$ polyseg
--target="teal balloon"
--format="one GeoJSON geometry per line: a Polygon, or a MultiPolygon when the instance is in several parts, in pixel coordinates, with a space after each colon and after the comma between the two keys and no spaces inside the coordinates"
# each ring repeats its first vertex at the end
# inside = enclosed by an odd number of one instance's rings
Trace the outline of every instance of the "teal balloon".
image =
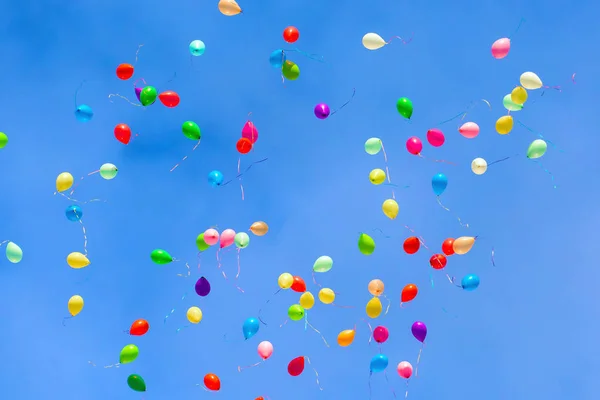
{"type": "Polygon", "coordinates": [[[389,361],[388,357],[386,355],[382,354],[378,354],[372,358],[370,364],[370,372],[375,373],[382,372],[388,367],[389,361]]]}
{"type": "Polygon", "coordinates": [[[436,196],[440,196],[445,190],[448,184],[448,180],[446,176],[440,173],[433,176],[432,181],[432,187],[433,191],[436,196]]]}
{"type": "Polygon", "coordinates": [[[80,105],[76,108],[75,113],[76,119],[80,122],[89,122],[92,118],[94,114],[92,110],[88,105],[83,104],[81,105],[80,105]]]}
{"type": "Polygon", "coordinates": [[[251,317],[246,320],[245,321],[242,328],[243,333],[245,340],[247,340],[254,336],[259,330],[259,320],[251,317]]]}
{"type": "Polygon", "coordinates": [[[200,56],[204,54],[206,48],[204,42],[200,40],[195,40],[191,42],[189,46],[189,50],[192,56],[200,56]]]}
{"type": "Polygon", "coordinates": [[[461,286],[463,290],[470,291],[476,290],[480,283],[480,280],[478,276],[474,274],[469,274],[462,278],[461,282],[461,286]]]}
{"type": "Polygon", "coordinates": [[[279,49],[272,52],[269,58],[269,62],[272,67],[278,69],[282,68],[283,65],[287,59],[287,57],[285,53],[282,49],[279,49]]]}

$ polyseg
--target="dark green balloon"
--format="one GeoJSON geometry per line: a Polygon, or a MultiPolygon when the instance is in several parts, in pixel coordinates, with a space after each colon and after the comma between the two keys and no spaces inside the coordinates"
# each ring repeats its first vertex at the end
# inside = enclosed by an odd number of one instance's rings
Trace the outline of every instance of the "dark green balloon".
{"type": "Polygon", "coordinates": [[[152,251],[151,256],[152,261],[156,263],[157,264],[162,265],[167,264],[173,261],[173,257],[167,252],[161,249],[156,249],[152,251]]]}
{"type": "Polygon", "coordinates": [[[128,376],[127,381],[128,386],[133,390],[139,392],[145,392],[146,390],[146,386],[145,382],[141,376],[134,374],[132,374],[128,376]]]}
{"type": "Polygon", "coordinates": [[[140,100],[143,106],[146,106],[151,105],[155,102],[158,95],[156,88],[152,86],[147,86],[145,87],[144,87],[140,94],[140,100]]]}
{"type": "Polygon", "coordinates": [[[188,138],[192,140],[200,140],[201,136],[201,132],[199,127],[195,122],[191,121],[187,121],[183,123],[182,127],[182,131],[184,135],[188,138]]]}
{"type": "Polygon", "coordinates": [[[399,99],[398,99],[396,104],[397,110],[404,118],[409,119],[410,119],[413,113],[413,105],[410,99],[403,97],[399,99]]]}

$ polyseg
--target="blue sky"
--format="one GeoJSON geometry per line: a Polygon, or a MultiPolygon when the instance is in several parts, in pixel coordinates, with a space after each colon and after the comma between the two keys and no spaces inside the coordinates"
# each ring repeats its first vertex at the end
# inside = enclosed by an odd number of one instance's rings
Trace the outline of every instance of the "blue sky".
{"type": "MultiPolygon", "coordinates": [[[[13,240],[25,253],[22,263],[0,262],[0,340],[2,353],[0,397],[13,399],[48,398],[97,400],[203,398],[212,396],[196,386],[209,371],[220,376],[223,390],[213,397],[249,399],[368,398],[369,361],[379,350],[368,343],[369,329],[362,323],[370,279],[382,278],[393,305],[389,313],[373,323],[387,326],[391,337],[382,350],[390,358],[389,381],[401,397],[405,386],[394,370],[400,360],[415,362],[420,347],[409,332],[414,320],[424,321],[430,328],[417,379],[411,379],[409,398],[470,399],[596,399],[595,380],[599,372],[596,242],[598,214],[597,100],[599,59],[592,46],[600,39],[593,16],[600,12],[594,2],[466,2],[350,2],[345,6],[319,2],[240,2],[244,15],[228,18],[218,13],[217,2],[112,2],[64,4],[30,0],[1,4],[0,46],[3,56],[0,128],[11,140],[1,152],[0,240],[13,240]],[[309,314],[311,323],[333,344],[339,331],[358,325],[357,337],[351,348],[325,347],[318,335],[297,323],[278,328],[299,296],[289,291],[275,297],[261,315],[270,324],[245,344],[241,339],[242,322],[256,313],[277,288],[276,278],[286,271],[310,280],[311,265],[321,254],[333,257],[335,267],[320,280],[339,293],[337,303],[356,306],[352,310],[318,304],[309,314]],[[202,255],[202,271],[214,288],[209,298],[199,298],[192,289],[199,272],[187,279],[179,277],[184,263],[156,266],[148,254],[161,247],[179,259],[195,261],[195,236],[212,225],[244,231],[256,220],[268,221],[272,231],[241,252],[240,294],[218,274],[213,248],[202,255]],[[563,85],[563,91],[532,92],[528,104],[514,117],[559,145],[562,153],[551,147],[540,162],[555,176],[556,190],[549,175],[522,156],[535,135],[518,126],[506,137],[495,133],[494,121],[506,112],[500,103],[524,71],[535,71],[547,85],[563,85]],[[429,281],[428,251],[407,257],[400,248],[410,233],[403,225],[411,226],[437,252],[444,238],[470,234],[481,236],[469,255],[450,257],[446,271],[452,275],[479,274],[482,284],[476,292],[464,292],[449,284],[442,274],[434,274],[434,288],[429,281]],[[53,194],[56,175],[67,170],[78,179],[108,161],[118,165],[120,174],[111,182],[96,176],[84,179],[75,198],[108,200],[83,206],[91,266],[81,270],[69,269],[64,258],[72,251],[83,251],[82,230],[63,215],[70,202],[53,194]],[[111,92],[133,97],[131,82],[121,82],[113,75],[117,64],[134,61],[136,48],[143,43],[135,73],[160,90],[177,90],[183,101],[173,110],[158,103],[145,110],[107,97],[111,92]],[[404,142],[462,111],[479,98],[489,100],[492,110],[481,103],[465,118],[481,125],[481,136],[469,141],[457,133],[458,119],[441,126],[448,142],[437,150],[425,144],[424,156],[454,161],[456,166],[431,162],[407,154],[404,142]],[[242,157],[242,166],[269,157],[244,176],[245,201],[235,183],[219,189],[209,187],[206,174],[217,168],[228,178],[235,176],[238,157],[234,145],[250,111],[261,135],[252,154],[242,157]],[[300,28],[299,49],[326,57],[324,64],[290,53],[301,69],[300,80],[282,85],[279,73],[268,65],[269,53],[284,46],[281,33],[288,24],[300,28]],[[369,170],[384,167],[383,158],[365,155],[362,143],[372,135],[382,138],[388,153],[392,182],[408,189],[396,190],[401,213],[395,222],[383,217],[380,204],[390,196],[390,187],[370,185],[369,170]],[[366,32],[415,37],[408,46],[397,41],[373,53],[363,48],[360,40],[366,32]],[[169,171],[194,145],[180,133],[185,120],[197,121],[203,132],[202,144],[173,174],[169,171]],[[309,356],[325,391],[319,391],[310,369],[296,379],[287,375],[287,362],[300,355],[309,356]],[[504,60],[493,60],[489,47],[495,39],[512,34],[522,17],[527,21],[513,38],[511,54],[504,60]],[[261,340],[271,340],[276,352],[264,365],[237,373],[237,366],[257,362],[256,347],[261,340]],[[431,177],[442,171],[450,181],[442,200],[452,213],[440,209],[430,188],[431,177]],[[74,91],[85,80],[77,101],[90,105],[96,114],[91,122],[83,125],[74,119],[74,91]],[[316,120],[312,110],[316,103],[326,102],[334,109],[349,99],[356,87],[354,102],[327,120],[316,120]],[[117,362],[122,346],[137,344],[141,354],[135,362],[118,369],[100,368],[117,362]],[[75,293],[85,297],[84,312],[63,326],[67,301],[75,293]],[[470,172],[471,159],[483,156],[488,162],[516,154],[521,155],[490,167],[483,177],[470,172]],[[139,136],[126,147],[114,139],[112,131],[117,123],[128,123],[139,136]],[[370,258],[359,254],[356,243],[360,231],[371,233],[378,245],[370,258]],[[133,339],[122,332],[138,317],[151,323],[149,335],[133,339]],[[411,124],[401,119],[394,104],[402,95],[412,99],[415,109],[411,124]],[[398,307],[400,289],[414,282],[422,291],[405,310],[398,307]],[[185,323],[185,310],[194,304],[205,312],[201,324],[175,333],[185,323]],[[201,38],[208,46],[191,71],[187,44],[201,38]],[[126,379],[132,372],[144,377],[149,391],[142,396],[128,389],[126,379]],[[454,213],[470,224],[469,230],[458,225],[454,213]],[[177,309],[165,324],[162,320],[171,308],[177,309]],[[496,268],[489,261],[494,246],[496,268]]],[[[373,399],[393,398],[382,374],[371,381],[373,399]]],[[[235,272],[235,254],[223,256],[224,269],[235,272]]]]}

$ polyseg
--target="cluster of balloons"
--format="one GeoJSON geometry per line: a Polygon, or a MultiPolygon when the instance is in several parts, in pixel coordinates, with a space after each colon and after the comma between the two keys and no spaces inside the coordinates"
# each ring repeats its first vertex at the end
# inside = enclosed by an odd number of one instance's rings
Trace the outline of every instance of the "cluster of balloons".
{"type": "MultiPolygon", "coordinates": [[[[385,199],[382,205],[382,210],[385,216],[392,220],[396,219],[399,212],[399,205],[395,199],[385,199]]],[[[369,139],[364,143],[365,152],[370,155],[376,155],[382,150],[383,146],[381,139],[374,137],[369,139]]],[[[387,177],[385,171],[378,168],[379,169],[374,169],[370,172],[369,177],[370,182],[375,185],[380,185],[384,183],[387,177]]]]}
{"type": "Polygon", "coordinates": [[[249,120],[244,124],[241,133],[241,138],[237,141],[236,146],[237,151],[241,154],[245,154],[249,153],[252,149],[258,138],[258,131],[254,123],[249,120]]]}
{"type": "Polygon", "coordinates": [[[142,88],[135,87],[134,89],[137,98],[144,107],[149,106],[155,103],[156,99],[158,98],[162,104],[169,108],[173,108],[177,106],[180,102],[180,97],[176,92],[172,91],[166,91],[159,94],[157,90],[154,86],[149,85],[142,88]]]}
{"type": "MultiPolygon", "coordinates": [[[[281,69],[283,77],[289,80],[295,80],[299,78],[300,74],[299,66],[295,63],[287,59],[287,55],[283,49],[277,49],[270,54],[269,61],[270,65],[274,68],[281,69]]],[[[298,40],[300,35],[298,29],[292,26],[289,26],[283,30],[283,38],[288,43],[294,43],[298,40]]]]}

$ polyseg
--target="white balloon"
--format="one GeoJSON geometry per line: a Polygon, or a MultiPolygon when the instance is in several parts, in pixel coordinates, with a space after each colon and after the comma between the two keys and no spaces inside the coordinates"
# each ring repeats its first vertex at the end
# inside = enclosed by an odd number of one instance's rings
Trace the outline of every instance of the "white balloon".
{"type": "Polygon", "coordinates": [[[481,158],[477,158],[472,161],[471,168],[473,170],[471,171],[477,175],[483,175],[487,170],[488,165],[485,159],[481,158]]]}
{"type": "Polygon", "coordinates": [[[522,87],[529,90],[533,90],[541,88],[543,84],[541,80],[538,75],[532,72],[524,72],[520,77],[520,83],[522,87]]]}
{"type": "Polygon", "coordinates": [[[368,33],[364,35],[362,39],[362,43],[364,47],[370,50],[376,50],[380,48],[381,48],[387,44],[383,38],[377,34],[375,33],[368,33]]]}

